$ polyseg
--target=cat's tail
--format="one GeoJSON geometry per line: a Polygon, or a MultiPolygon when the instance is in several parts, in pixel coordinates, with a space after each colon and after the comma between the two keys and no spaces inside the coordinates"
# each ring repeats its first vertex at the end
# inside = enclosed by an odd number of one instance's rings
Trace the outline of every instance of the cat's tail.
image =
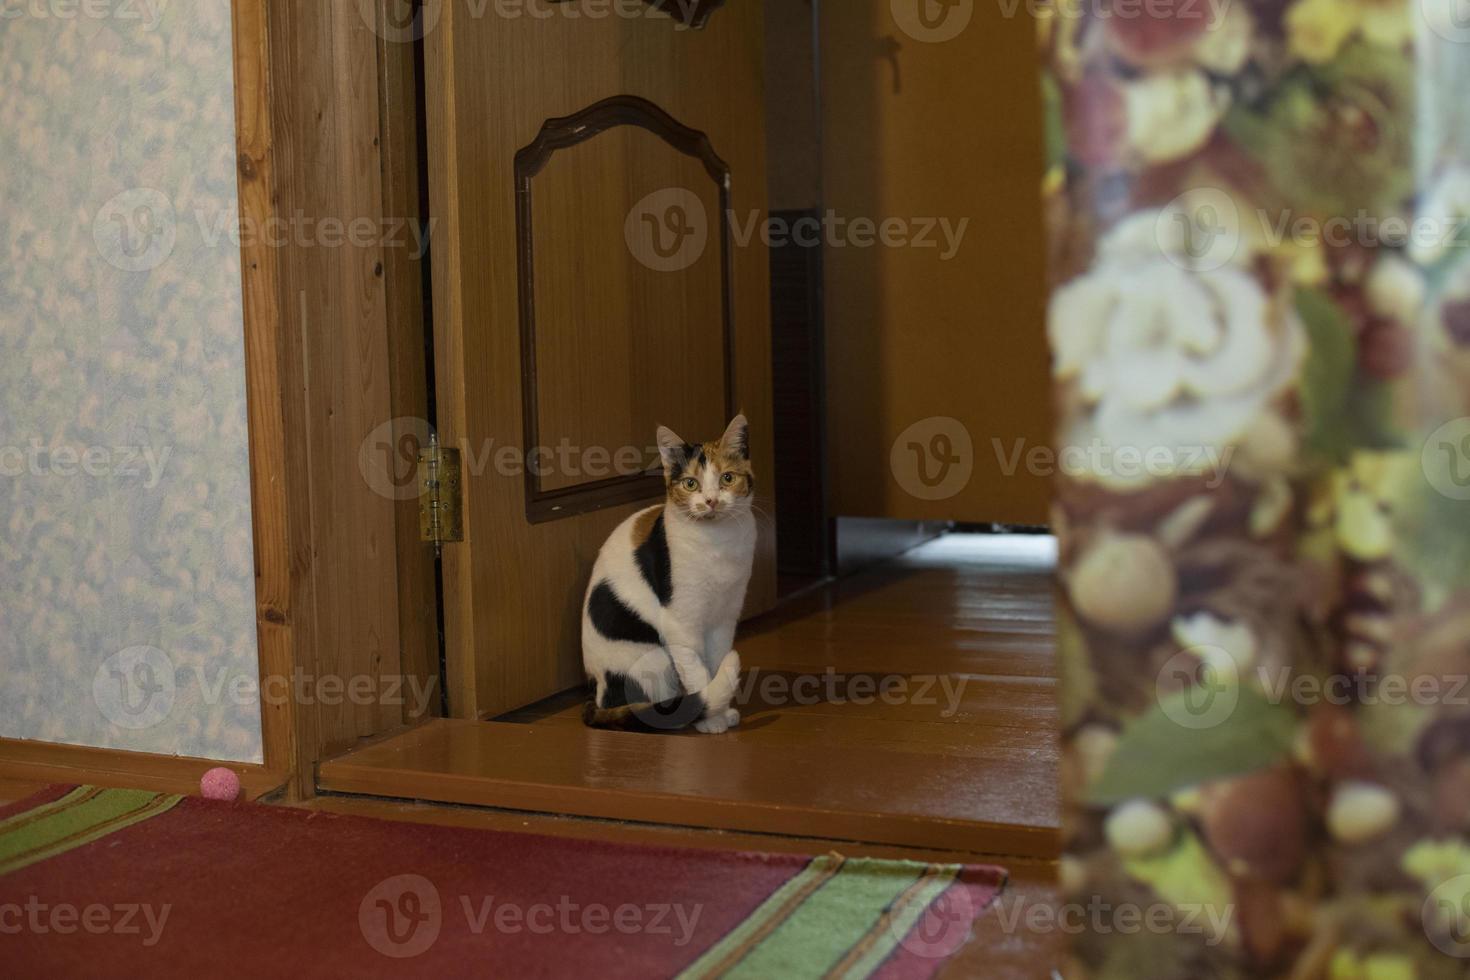
{"type": "Polygon", "coordinates": [[[703,690],[692,693],[683,693],[661,702],[644,701],[608,706],[598,705],[596,688],[584,706],[583,720],[587,727],[643,731],[669,731],[685,728],[707,715],[727,709],[737,690],[741,666],[738,653],[731,651],[722,662],[719,670],[703,690]]]}

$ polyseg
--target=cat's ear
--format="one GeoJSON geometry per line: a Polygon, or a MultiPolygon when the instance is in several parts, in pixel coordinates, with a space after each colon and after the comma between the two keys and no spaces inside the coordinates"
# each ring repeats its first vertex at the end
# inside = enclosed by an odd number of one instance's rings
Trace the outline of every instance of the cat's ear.
{"type": "Polygon", "coordinates": [[[749,424],[747,418],[741,413],[730,423],[720,441],[720,448],[723,453],[737,456],[742,459],[749,459],[749,449],[748,434],[749,424]]]}
{"type": "Polygon", "coordinates": [[[660,426],[657,431],[657,442],[666,477],[683,465],[686,459],[686,441],[666,426],[660,426]]]}

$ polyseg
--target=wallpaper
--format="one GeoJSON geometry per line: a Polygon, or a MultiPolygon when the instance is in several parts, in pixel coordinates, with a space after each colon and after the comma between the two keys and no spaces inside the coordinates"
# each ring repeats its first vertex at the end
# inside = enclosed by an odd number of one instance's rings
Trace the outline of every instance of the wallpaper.
{"type": "Polygon", "coordinates": [[[230,6],[228,0],[98,0],[70,3],[0,1],[0,442],[0,736],[238,761],[262,761],[254,605],[234,129],[230,6]]]}

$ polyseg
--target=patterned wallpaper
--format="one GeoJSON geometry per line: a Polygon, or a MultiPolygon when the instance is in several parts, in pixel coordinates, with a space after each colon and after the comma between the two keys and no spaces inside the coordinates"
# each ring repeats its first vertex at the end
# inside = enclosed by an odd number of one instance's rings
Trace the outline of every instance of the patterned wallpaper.
{"type": "Polygon", "coordinates": [[[229,0],[96,0],[81,4],[0,1],[0,479],[0,736],[258,763],[262,759],[251,543],[229,0]]]}

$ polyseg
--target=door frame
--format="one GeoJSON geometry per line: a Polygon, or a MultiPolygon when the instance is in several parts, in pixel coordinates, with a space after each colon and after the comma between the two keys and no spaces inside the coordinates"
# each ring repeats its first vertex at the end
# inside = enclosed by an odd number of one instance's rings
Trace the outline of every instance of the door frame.
{"type": "Polygon", "coordinates": [[[87,782],[191,793],[204,769],[219,764],[239,773],[248,796],[314,796],[317,763],[328,755],[440,713],[438,697],[425,704],[401,694],[409,681],[440,691],[433,557],[418,541],[417,499],[388,501],[372,488],[358,465],[365,438],[395,419],[427,419],[423,262],[389,237],[393,227],[420,220],[415,45],[390,42],[386,16],[392,0],[375,0],[376,24],[370,24],[357,0],[231,0],[245,364],[263,764],[244,764],[43,742],[0,739],[0,777],[29,781],[87,782]],[[328,247],[324,220],[372,220],[383,234],[328,247]],[[328,697],[328,678],[347,683],[364,676],[378,680],[365,704],[328,697]],[[349,352],[365,385],[340,383],[349,366],[331,358],[349,352]],[[330,324],[312,323],[313,298],[335,312],[330,324]],[[320,238],[295,233],[302,219],[319,222],[320,238]]]}
{"type": "Polygon", "coordinates": [[[415,44],[396,41],[389,12],[397,0],[374,0],[372,24],[358,0],[333,0],[305,5],[286,0],[232,0],[235,38],[236,106],[242,228],[277,227],[298,217],[374,222],[380,232],[371,242],[349,238],[337,248],[290,235],[284,244],[259,235],[242,238],[250,457],[262,691],[286,685],[291,697],[262,700],[265,769],[280,777],[289,798],[314,796],[317,762],[337,751],[441,713],[439,696],[424,704],[401,695],[411,682],[441,693],[433,552],[419,542],[416,493],[385,499],[361,470],[369,440],[390,432],[392,444],[431,418],[425,348],[425,254],[412,254],[400,238],[413,221],[425,233],[419,169],[419,79],[415,44]],[[297,697],[302,677],[309,684],[374,677],[373,704],[331,703],[323,686],[317,696],[297,697]],[[316,296],[333,311],[330,324],[312,324],[310,301],[316,296]],[[334,363],[331,354],[350,355],[365,385],[343,384],[348,355],[334,363]]]}

